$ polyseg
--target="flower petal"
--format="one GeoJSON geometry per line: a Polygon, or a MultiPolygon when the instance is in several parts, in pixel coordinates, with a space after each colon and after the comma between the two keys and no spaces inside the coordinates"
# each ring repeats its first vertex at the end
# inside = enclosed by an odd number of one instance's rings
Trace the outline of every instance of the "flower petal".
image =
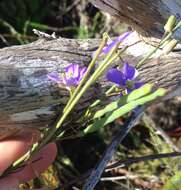
{"type": "Polygon", "coordinates": [[[137,89],[144,85],[144,83],[142,82],[136,82],[134,85],[134,89],[137,89]]]}
{"type": "Polygon", "coordinates": [[[116,39],[109,43],[103,48],[102,52],[103,54],[107,54],[116,44],[121,42],[125,40],[132,32],[128,31],[129,32],[126,32],[116,38],[116,39]]]}
{"type": "Polygon", "coordinates": [[[123,73],[126,79],[131,80],[135,79],[138,74],[138,72],[135,67],[128,64],[129,63],[124,63],[123,68],[123,73]]]}
{"type": "Polygon", "coordinates": [[[62,78],[63,84],[67,85],[67,79],[65,75],[63,73],[62,78]]]}
{"type": "Polygon", "coordinates": [[[119,41],[117,42],[122,42],[133,32],[130,31],[128,31],[119,36],[117,40],[119,41]]]}
{"type": "Polygon", "coordinates": [[[78,77],[79,75],[79,65],[78,64],[74,64],[72,65],[73,69],[73,75],[72,73],[73,77],[78,77]]]}
{"type": "Polygon", "coordinates": [[[71,77],[71,78],[74,77],[78,77],[79,75],[79,65],[77,64],[70,64],[70,65],[66,67],[65,72],[67,79],[71,77]]]}
{"type": "Polygon", "coordinates": [[[135,82],[132,88],[126,88],[125,92],[127,93],[125,94],[128,94],[132,92],[134,90],[139,88],[145,84],[142,82],[135,82]]]}
{"type": "Polygon", "coordinates": [[[73,86],[77,86],[83,77],[87,69],[86,67],[81,67],[83,68],[79,67],[79,65],[77,64],[71,64],[65,68],[65,75],[63,77],[63,82],[66,86],[70,87],[73,86]]]}
{"type": "Polygon", "coordinates": [[[124,87],[126,82],[126,80],[122,72],[117,69],[112,69],[108,70],[108,71],[106,76],[108,80],[112,82],[117,84],[119,86],[124,87]]]}
{"type": "Polygon", "coordinates": [[[69,87],[75,86],[78,85],[78,81],[74,78],[72,78],[64,80],[66,81],[65,85],[69,87]]]}
{"type": "Polygon", "coordinates": [[[79,69],[79,79],[81,80],[85,74],[87,70],[87,68],[85,67],[83,67],[79,69]]]}
{"type": "Polygon", "coordinates": [[[118,39],[114,40],[110,43],[105,46],[102,51],[103,54],[108,54],[111,49],[117,44],[117,40],[118,39]]]}
{"type": "Polygon", "coordinates": [[[58,83],[62,82],[62,81],[58,73],[53,72],[48,74],[47,73],[47,77],[51,80],[58,83]]]}
{"type": "Polygon", "coordinates": [[[71,64],[69,65],[65,68],[65,73],[73,73],[73,64],[71,64]]]}
{"type": "Polygon", "coordinates": [[[126,88],[125,91],[126,95],[127,94],[131,93],[134,89],[132,89],[126,88]]]}

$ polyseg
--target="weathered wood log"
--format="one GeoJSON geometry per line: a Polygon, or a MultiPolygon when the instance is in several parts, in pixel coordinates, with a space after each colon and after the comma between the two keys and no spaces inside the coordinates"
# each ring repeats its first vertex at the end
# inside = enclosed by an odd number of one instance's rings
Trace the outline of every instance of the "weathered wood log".
{"type": "Polygon", "coordinates": [[[88,0],[92,3],[99,8],[106,12],[107,12],[116,17],[122,21],[124,21],[128,23],[143,35],[148,36],[161,37],[164,31],[163,27],[170,15],[175,15],[178,20],[180,20],[181,18],[181,1],[179,0],[148,0],[150,1],[144,0],[92,0],[88,0]]]}
{"type": "MultiPolygon", "coordinates": [[[[52,40],[39,40],[33,43],[27,45],[17,46],[5,48],[0,50],[0,131],[0,137],[3,138],[17,130],[29,127],[34,127],[36,128],[45,127],[51,124],[59,113],[60,113],[68,98],[68,92],[51,81],[47,77],[47,73],[54,71],[62,72],[67,65],[71,63],[77,63],[81,65],[86,65],[90,62],[92,53],[97,49],[100,40],[93,39],[89,40],[74,40],[59,38],[52,40]]],[[[149,61],[139,69],[140,75],[140,79],[145,82],[150,82],[155,83],[159,86],[168,88],[174,91],[180,86],[181,78],[181,60],[180,53],[173,53],[169,56],[162,56],[158,59],[155,57],[149,61]]],[[[126,44],[132,44],[137,43],[129,48],[124,56],[129,62],[134,64],[149,51],[151,46],[141,41],[136,32],[135,32],[126,40],[126,44]]],[[[101,88],[95,88],[86,94],[82,101],[76,109],[79,110],[87,106],[88,102],[96,96],[100,97],[102,92],[108,85],[103,78],[98,82],[101,88]]],[[[135,17],[140,18],[138,13],[135,17]]],[[[127,2],[135,2],[134,0],[127,2]]],[[[157,31],[157,27],[155,27],[155,31],[157,31]]],[[[159,12],[159,6],[157,11],[159,12]]]]}
{"type": "MultiPolygon", "coordinates": [[[[44,40],[40,40],[30,44],[22,46],[16,46],[0,50],[0,123],[0,137],[2,132],[6,137],[8,129],[13,132],[12,129],[17,130],[26,127],[32,127],[39,128],[48,126],[62,109],[62,106],[65,105],[68,99],[68,93],[65,88],[61,88],[47,78],[47,74],[53,71],[56,71],[61,73],[66,66],[71,63],[77,63],[82,65],[86,65],[90,62],[91,58],[90,54],[95,50],[98,44],[96,40],[87,40],[82,42],[74,40],[61,39],[50,41],[44,40]]],[[[90,99],[95,92],[91,91],[84,99],[84,107],[86,103],[85,99],[90,99]]],[[[80,103],[79,107],[81,107],[80,103]]]]}

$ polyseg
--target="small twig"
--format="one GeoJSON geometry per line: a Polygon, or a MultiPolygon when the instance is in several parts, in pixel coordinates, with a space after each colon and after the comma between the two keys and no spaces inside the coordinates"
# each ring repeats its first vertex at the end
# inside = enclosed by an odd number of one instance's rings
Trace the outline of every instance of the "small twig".
{"type": "Polygon", "coordinates": [[[132,128],[137,120],[142,116],[144,109],[143,105],[142,107],[140,107],[134,111],[127,123],[122,127],[121,128],[120,132],[115,136],[111,143],[106,150],[102,158],[95,169],[94,168],[83,188],[83,190],[90,190],[94,189],[94,188],[99,181],[102,174],[108,163],[111,159],[116,150],[119,145],[123,140],[132,128]]]}
{"type": "Polygon", "coordinates": [[[61,16],[65,15],[66,14],[70,11],[78,4],[82,1],[81,0],[78,0],[74,1],[71,5],[67,7],[65,11],[61,16]]]}
{"type": "Polygon", "coordinates": [[[73,190],[80,190],[80,189],[76,187],[72,187],[73,190]]]}
{"type": "MultiPolygon", "coordinates": [[[[131,181],[137,186],[141,188],[149,190],[156,189],[160,189],[160,188],[162,184],[157,176],[151,176],[143,175],[139,175],[133,172],[128,171],[125,169],[119,169],[121,168],[114,170],[114,175],[117,175],[113,177],[105,177],[101,178],[101,181],[110,181],[116,183],[119,181],[123,180],[127,180],[131,181]]],[[[129,189],[131,188],[127,188],[125,189],[129,189]]]]}
{"type": "Polygon", "coordinates": [[[128,178],[125,176],[115,176],[113,177],[104,177],[99,180],[102,181],[111,181],[124,180],[128,178]]]}
{"type": "Polygon", "coordinates": [[[58,39],[57,38],[55,34],[55,32],[54,32],[50,35],[44,32],[42,32],[36,29],[33,29],[34,34],[35,34],[40,37],[43,38],[50,40],[54,39],[58,39]]]}
{"type": "MultiPolygon", "coordinates": [[[[20,37],[24,40],[26,40],[26,39],[35,41],[37,38],[38,37],[27,35],[23,35],[20,37]]],[[[16,37],[10,34],[6,33],[2,33],[1,35],[5,38],[16,38],[16,37]]]]}
{"type": "Polygon", "coordinates": [[[153,128],[158,132],[157,134],[161,136],[170,147],[175,151],[180,152],[180,149],[175,145],[174,144],[170,138],[164,131],[165,130],[163,130],[158,126],[156,126],[155,122],[152,120],[150,116],[149,116],[145,113],[143,116],[143,121],[147,124],[153,128]]]}
{"type": "Polygon", "coordinates": [[[2,34],[0,34],[0,38],[2,41],[6,46],[10,46],[9,42],[8,42],[2,34]]]}
{"type": "MultiPolygon", "coordinates": [[[[107,172],[116,169],[128,166],[132,164],[134,164],[140,162],[155,160],[158,159],[167,158],[171,157],[170,158],[174,157],[181,156],[181,152],[171,152],[173,153],[168,153],[158,154],[143,156],[142,157],[130,158],[126,159],[128,160],[118,161],[106,167],[105,172],[107,172]]],[[[72,180],[68,183],[64,185],[60,185],[57,189],[54,190],[69,188],[67,187],[71,186],[77,182],[82,180],[86,178],[91,174],[91,169],[84,174],[72,180]]],[[[102,178],[101,179],[102,181],[102,178]]]]}
{"type": "Polygon", "coordinates": [[[130,165],[134,163],[137,163],[143,161],[147,161],[159,159],[172,157],[176,157],[181,156],[181,152],[171,152],[173,153],[168,153],[158,154],[150,155],[134,158],[129,158],[126,160],[122,161],[118,161],[113,164],[109,165],[106,169],[105,171],[107,172],[111,170],[124,167],[130,165]]]}
{"type": "Polygon", "coordinates": [[[18,32],[16,30],[11,24],[2,19],[0,19],[0,25],[1,25],[7,28],[12,35],[13,36],[18,40],[20,44],[24,44],[24,41],[22,39],[22,35],[18,32]]]}

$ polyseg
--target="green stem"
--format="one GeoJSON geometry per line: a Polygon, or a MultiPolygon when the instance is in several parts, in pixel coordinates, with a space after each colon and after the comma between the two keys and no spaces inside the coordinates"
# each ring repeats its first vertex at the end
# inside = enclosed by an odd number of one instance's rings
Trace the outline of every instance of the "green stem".
{"type": "Polygon", "coordinates": [[[48,131],[46,135],[40,144],[39,147],[40,148],[45,145],[48,141],[50,141],[56,131],[60,128],[64,121],[67,117],[68,115],[77,103],[81,97],[86,91],[96,80],[105,70],[113,61],[118,58],[121,53],[127,49],[127,47],[126,47],[120,52],[113,55],[117,50],[120,44],[118,44],[113,48],[112,48],[110,52],[108,54],[105,59],[95,71],[90,78],[85,84],[80,91],[67,108],[63,114],[63,115],[58,122],[55,127],[48,131]]]}
{"type": "MultiPolygon", "coordinates": [[[[113,92],[116,86],[117,85],[114,85],[112,86],[105,92],[106,96],[110,94],[112,92],[113,92]]],[[[102,100],[98,99],[97,100],[93,102],[90,106],[90,108],[92,108],[98,105],[101,101],[102,100]]]]}
{"type": "Polygon", "coordinates": [[[73,94],[70,98],[65,108],[64,109],[64,113],[69,106],[75,97],[76,97],[83,85],[86,81],[89,76],[90,73],[94,67],[94,64],[95,66],[97,60],[98,60],[99,55],[101,54],[102,50],[105,46],[107,42],[107,35],[104,34],[103,37],[103,39],[97,51],[96,52],[94,57],[90,63],[85,74],[85,75],[76,89],[73,94]]]}
{"type": "Polygon", "coordinates": [[[157,47],[155,48],[150,52],[140,61],[138,63],[136,66],[136,68],[138,68],[144,64],[146,60],[150,58],[164,43],[169,39],[170,39],[170,38],[172,35],[172,33],[170,33],[162,40],[161,41],[157,47]]]}
{"type": "Polygon", "coordinates": [[[24,41],[22,39],[22,35],[18,32],[16,31],[14,27],[7,22],[1,19],[0,20],[0,25],[2,25],[7,28],[8,28],[10,32],[12,35],[13,36],[18,40],[20,44],[24,44],[24,41]]]}
{"type": "Polygon", "coordinates": [[[146,60],[150,58],[164,43],[171,38],[174,32],[180,27],[181,27],[181,22],[179,22],[174,28],[173,30],[166,35],[166,33],[164,36],[157,47],[155,48],[150,52],[140,61],[138,63],[136,66],[136,68],[138,68],[144,64],[146,60]]]}

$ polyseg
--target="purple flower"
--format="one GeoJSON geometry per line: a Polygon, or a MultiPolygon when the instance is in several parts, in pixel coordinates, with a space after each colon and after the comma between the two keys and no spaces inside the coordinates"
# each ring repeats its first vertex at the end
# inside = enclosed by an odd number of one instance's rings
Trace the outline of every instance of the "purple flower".
{"type": "Polygon", "coordinates": [[[141,88],[140,87],[144,84],[141,82],[136,81],[136,77],[138,76],[138,72],[135,67],[131,66],[127,63],[124,63],[122,71],[117,69],[111,69],[107,72],[107,76],[106,76],[108,80],[112,82],[118,84],[116,85],[124,89],[125,89],[126,94],[128,94],[135,89],[141,88]]]}
{"type": "Polygon", "coordinates": [[[47,73],[47,77],[51,80],[57,83],[62,83],[62,81],[58,73],[53,72],[48,74],[47,73]]]}
{"type": "MultiPolygon", "coordinates": [[[[112,41],[108,43],[107,44],[103,49],[100,55],[100,56],[108,54],[111,49],[115,46],[117,46],[115,45],[122,42],[133,32],[130,31],[128,31],[119,36],[114,40],[110,40],[112,41]]],[[[92,56],[93,59],[94,57],[96,52],[93,52],[91,56],[92,56]]]]}
{"type": "Polygon", "coordinates": [[[102,52],[103,54],[107,54],[116,44],[124,41],[124,40],[133,32],[129,31],[127,32],[126,32],[116,38],[116,39],[109,43],[103,48],[102,52]]]}
{"type": "Polygon", "coordinates": [[[78,85],[82,79],[85,74],[85,73],[87,69],[86,67],[79,67],[79,65],[77,64],[71,64],[65,68],[65,72],[63,76],[61,78],[60,75],[57,73],[52,73],[48,74],[48,78],[54,81],[55,82],[59,83],[63,83],[68,87],[73,87],[78,85]]]}

